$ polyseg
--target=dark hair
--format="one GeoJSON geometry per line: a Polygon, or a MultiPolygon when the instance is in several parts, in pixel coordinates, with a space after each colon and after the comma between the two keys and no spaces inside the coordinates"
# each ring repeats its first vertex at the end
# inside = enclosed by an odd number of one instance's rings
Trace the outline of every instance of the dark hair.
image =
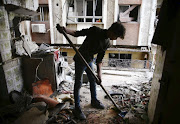
{"type": "Polygon", "coordinates": [[[125,34],[126,30],[124,26],[122,25],[120,21],[116,22],[114,22],[108,30],[113,32],[116,36],[121,38],[124,39],[125,34]]]}

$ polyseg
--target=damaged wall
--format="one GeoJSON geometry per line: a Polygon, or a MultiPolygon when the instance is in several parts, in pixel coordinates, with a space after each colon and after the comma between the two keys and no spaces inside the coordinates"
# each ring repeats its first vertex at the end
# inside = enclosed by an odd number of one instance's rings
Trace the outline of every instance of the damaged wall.
{"type": "Polygon", "coordinates": [[[11,37],[11,36],[9,24],[8,16],[7,12],[3,6],[0,6],[0,23],[1,21],[0,26],[0,49],[2,60],[2,62],[4,62],[8,60],[12,59],[11,46],[11,41],[10,43],[11,37]]]}
{"type": "Polygon", "coordinates": [[[8,99],[8,93],[13,90],[13,86],[12,85],[16,83],[14,77],[16,73],[14,75],[13,73],[15,65],[13,67],[12,63],[11,66],[8,65],[11,63],[12,58],[11,37],[8,15],[7,12],[3,6],[0,6],[0,51],[2,60],[0,66],[0,76],[1,74],[0,89],[1,95],[0,97],[1,101],[7,101],[8,99]],[[12,68],[8,68],[8,66],[10,67],[11,67],[12,68]]]}
{"type": "MultiPolygon", "coordinates": [[[[1,81],[0,88],[3,88],[3,90],[0,89],[1,93],[0,95],[4,95],[14,90],[21,91],[23,86],[23,80],[21,70],[21,59],[19,58],[15,58],[13,55],[13,51],[12,47],[13,43],[13,39],[15,38],[14,29],[18,27],[18,25],[13,25],[13,20],[15,16],[19,16],[19,15],[14,13],[14,11],[12,12],[7,11],[10,10],[14,7],[16,8],[17,6],[16,12],[18,13],[19,6],[27,8],[30,10],[36,10],[37,8],[37,4],[34,4],[38,2],[39,1],[33,0],[29,0],[25,1],[17,0],[14,1],[10,0],[3,0],[4,4],[0,6],[0,52],[2,60],[0,61],[0,65],[1,81]],[[8,3],[8,7],[7,5],[8,3]]],[[[7,96],[2,96],[0,97],[1,101],[5,101],[8,100],[8,96],[6,95],[7,96]]],[[[22,15],[24,11],[21,11],[22,15]]],[[[27,12],[26,10],[25,8],[25,12],[27,12]]]]}
{"type": "Polygon", "coordinates": [[[156,58],[156,65],[159,65],[155,67],[155,70],[153,76],[151,91],[149,104],[148,109],[148,114],[150,122],[151,123],[153,122],[155,110],[156,108],[156,104],[159,92],[160,86],[159,80],[161,79],[163,70],[165,57],[166,53],[162,51],[162,47],[161,46],[157,46],[157,52],[155,56],[156,58]]]}
{"type": "Polygon", "coordinates": [[[150,26],[151,17],[152,19],[154,15],[155,17],[155,13],[152,13],[156,11],[154,10],[153,9],[155,5],[156,4],[152,4],[157,0],[142,0],[140,15],[140,25],[139,29],[140,27],[139,31],[138,46],[147,46],[149,45],[148,40],[149,36],[151,32],[148,31],[150,31],[149,29],[153,26],[154,28],[154,24],[151,24],[150,26]]]}
{"type": "Polygon", "coordinates": [[[19,6],[26,8],[30,10],[32,10],[36,11],[38,7],[38,0],[24,0],[26,1],[20,0],[3,0],[4,4],[9,4],[19,6]]]}
{"type": "Polygon", "coordinates": [[[152,94],[149,107],[149,115],[151,120],[150,121],[154,124],[168,124],[172,123],[175,124],[180,123],[179,116],[179,111],[180,111],[179,107],[180,101],[179,102],[180,94],[180,82],[179,84],[180,77],[178,71],[179,73],[179,64],[180,60],[179,57],[180,35],[179,37],[180,31],[180,7],[179,9],[180,4],[179,1],[164,0],[161,8],[159,16],[159,20],[156,28],[152,42],[154,44],[161,46],[162,50],[166,52],[166,53],[162,59],[163,54],[159,54],[164,52],[160,52],[158,53],[160,58],[160,60],[158,57],[160,63],[157,62],[156,66],[158,74],[157,72],[156,76],[154,73],[154,81],[152,85],[159,87],[159,89],[153,90],[155,88],[152,88],[152,94]]]}
{"type": "Polygon", "coordinates": [[[115,3],[114,5],[115,1],[116,0],[107,0],[107,17],[106,21],[107,19],[106,26],[107,24],[106,28],[109,28],[113,22],[117,21],[115,20],[114,19],[114,9],[111,8],[115,8],[115,3]]]}
{"type": "MultiPolygon", "coordinates": [[[[52,3],[52,8],[48,8],[51,9],[52,9],[53,17],[53,21],[54,27],[56,24],[60,24],[61,26],[65,26],[66,24],[66,15],[67,17],[66,12],[66,7],[67,5],[65,4],[65,0],[53,0],[52,3]]],[[[54,44],[66,44],[66,41],[62,34],[59,33],[56,29],[55,27],[54,29],[50,29],[54,31],[54,44]]]]}

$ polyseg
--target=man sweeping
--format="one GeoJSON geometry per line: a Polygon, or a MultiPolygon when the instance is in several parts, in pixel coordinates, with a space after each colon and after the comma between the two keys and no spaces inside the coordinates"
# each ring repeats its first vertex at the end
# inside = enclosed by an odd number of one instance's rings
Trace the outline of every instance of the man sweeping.
{"type": "Polygon", "coordinates": [[[81,60],[77,54],[73,58],[75,62],[75,78],[74,91],[75,107],[73,111],[73,113],[77,118],[81,120],[85,120],[86,118],[85,114],[81,111],[80,102],[80,89],[82,85],[82,76],[84,71],[86,72],[90,83],[91,101],[91,106],[98,109],[103,109],[105,108],[103,104],[97,99],[96,88],[96,83],[101,85],[101,74],[102,60],[105,54],[105,52],[110,46],[110,40],[115,40],[119,37],[124,40],[125,32],[125,27],[120,23],[122,22],[115,22],[107,29],[102,29],[98,27],[94,26],[87,29],[83,29],[78,31],[69,29],[62,27],[58,24],[57,24],[56,28],[61,34],[63,29],[66,33],[71,35],[75,37],[83,36],[87,36],[86,37],[82,45],[80,46],[79,51],[82,55],[93,71],[93,67],[92,65],[95,53],[96,54],[97,54],[96,60],[97,70],[97,76],[99,80],[100,81],[96,81],[96,80],[90,71],[86,66],[81,60]]]}

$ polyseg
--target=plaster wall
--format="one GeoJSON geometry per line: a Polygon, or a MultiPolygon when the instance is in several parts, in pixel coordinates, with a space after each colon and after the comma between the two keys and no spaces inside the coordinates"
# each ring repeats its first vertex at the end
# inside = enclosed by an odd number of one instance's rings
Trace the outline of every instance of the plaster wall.
{"type": "Polygon", "coordinates": [[[139,34],[138,38],[139,36],[138,42],[138,46],[148,46],[149,29],[150,27],[151,14],[152,8],[151,10],[152,6],[152,1],[150,0],[142,0],[142,3],[140,9],[140,25],[139,34]]]}
{"type": "Polygon", "coordinates": [[[165,52],[163,53],[161,49],[161,46],[157,46],[157,52],[155,56],[156,58],[156,63],[155,70],[153,76],[151,91],[149,104],[148,108],[148,112],[149,122],[152,123],[154,118],[155,108],[156,110],[156,104],[159,92],[160,86],[159,80],[161,79],[163,70],[165,57],[166,53],[165,52]]]}
{"type": "Polygon", "coordinates": [[[115,21],[114,18],[114,13],[115,9],[114,11],[115,6],[114,2],[115,4],[115,0],[108,0],[107,3],[107,19],[105,20],[107,20],[106,24],[106,28],[109,28],[114,21],[115,21]]]}
{"type": "MultiPolygon", "coordinates": [[[[4,75],[1,80],[4,85],[3,86],[4,89],[0,91],[2,91],[8,93],[9,93],[14,90],[21,91],[23,87],[23,80],[21,70],[21,59],[19,58],[13,58],[12,55],[12,47],[11,49],[12,40],[14,39],[13,30],[13,24],[12,22],[16,14],[12,12],[7,12],[7,11],[4,6],[1,5],[0,8],[0,52],[2,60],[3,61],[0,61],[1,68],[0,72],[3,73],[0,75],[4,75]]],[[[30,10],[36,10],[38,7],[38,1],[36,0],[28,0],[24,1],[20,0],[4,0],[3,3],[5,4],[9,4],[23,7],[30,10]]],[[[2,96],[5,93],[1,93],[2,96]]]]}

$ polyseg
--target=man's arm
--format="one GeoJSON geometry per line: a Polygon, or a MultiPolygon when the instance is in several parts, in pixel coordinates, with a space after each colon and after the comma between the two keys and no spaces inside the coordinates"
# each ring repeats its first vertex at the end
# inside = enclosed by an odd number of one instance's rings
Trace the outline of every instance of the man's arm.
{"type": "Polygon", "coordinates": [[[69,29],[64,27],[64,31],[68,34],[73,35],[71,36],[75,36],[75,32],[77,31],[69,29]]]}
{"type": "Polygon", "coordinates": [[[87,34],[91,34],[89,33],[94,32],[93,28],[94,29],[93,27],[85,29],[79,30],[80,31],[76,30],[69,29],[59,25],[58,23],[56,26],[56,27],[59,32],[60,32],[61,34],[63,29],[66,33],[71,35],[75,37],[83,36],[87,36],[87,34]]]}
{"type": "Polygon", "coordinates": [[[68,29],[63,26],[61,26],[58,24],[57,23],[56,27],[59,32],[62,33],[63,29],[67,34],[73,35],[71,36],[75,36],[75,32],[77,31],[69,29],[68,29]]]}
{"type": "Polygon", "coordinates": [[[98,63],[97,64],[97,76],[99,79],[99,83],[97,80],[97,84],[101,84],[102,80],[102,73],[101,69],[102,65],[102,62],[98,63]]]}
{"type": "Polygon", "coordinates": [[[102,68],[101,70],[102,66],[102,60],[105,54],[105,51],[98,53],[96,61],[97,67],[97,75],[99,79],[99,83],[98,81],[97,83],[101,84],[102,80],[102,70],[101,72],[102,68]]]}

